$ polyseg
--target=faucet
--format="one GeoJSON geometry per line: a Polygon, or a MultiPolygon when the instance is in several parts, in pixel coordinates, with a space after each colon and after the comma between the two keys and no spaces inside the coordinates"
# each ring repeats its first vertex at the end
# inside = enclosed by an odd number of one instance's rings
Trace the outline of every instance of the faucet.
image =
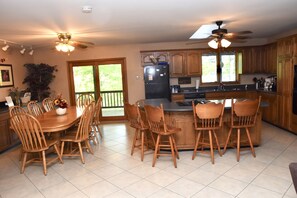
{"type": "Polygon", "coordinates": [[[224,90],[224,84],[222,83],[221,82],[218,86],[218,90],[224,90]]]}

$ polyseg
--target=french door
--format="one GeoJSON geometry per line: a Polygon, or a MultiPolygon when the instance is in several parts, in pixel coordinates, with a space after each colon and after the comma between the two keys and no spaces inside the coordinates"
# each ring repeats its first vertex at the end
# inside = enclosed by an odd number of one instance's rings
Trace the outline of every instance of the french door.
{"type": "Polygon", "coordinates": [[[121,120],[125,119],[124,106],[124,102],[126,102],[128,97],[126,74],[126,63],[125,58],[117,58],[113,59],[104,59],[96,60],[78,61],[74,61],[68,62],[69,75],[70,83],[70,94],[71,104],[75,106],[75,101],[79,94],[87,93],[92,94],[96,101],[101,95],[102,101],[101,120],[107,121],[116,120],[121,120]]]}

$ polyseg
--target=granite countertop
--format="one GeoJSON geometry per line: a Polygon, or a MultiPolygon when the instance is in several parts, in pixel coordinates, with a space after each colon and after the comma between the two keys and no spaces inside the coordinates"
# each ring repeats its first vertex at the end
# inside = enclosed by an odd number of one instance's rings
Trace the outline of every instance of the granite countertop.
{"type": "Polygon", "coordinates": [[[206,87],[200,87],[199,89],[195,89],[194,87],[185,88],[181,88],[179,93],[172,93],[172,95],[179,94],[183,94],[190,93],[188,94],[195,93],[203,93],[222,92],[232,92],[237,91],[235,92],[251,91],[255,91],[271,93],[276,93],[276,90],[260,88],[258,89],[253,85],[248,85],[246,89],[245,85],[235,85],[231,86],[224,86],[224,88],[220,89],[216,86],[206,87]]]}
{"type": "MultiPolygon", "coordinates": [[[[192,106],[182,106],[178,105],[178,102],[170,102],[169,100],[162,98],[158,99],[148,99],[144,100],[144,104],[155,106],[160,106],[160,104],[163,104],[164,111],[167,112],[188,112],[192,111],[192,106]]],[[[223,101],[221,100],[212,100],[198,99],[194,101],[197,103],[214,102],[216,103],[221,102],[223,101]]],[[[231,103],[232,99],[226,99],[225,104],[225,110],[227,109],[231,109],[231,103]]],[[[270,105],[266,102],[264,102],[262,101],[260,106],[262,107],[266,107],[270,105]]],[[[192,100],[187,100],[187,103],[188,101],[190,105],[192,100]]]]}

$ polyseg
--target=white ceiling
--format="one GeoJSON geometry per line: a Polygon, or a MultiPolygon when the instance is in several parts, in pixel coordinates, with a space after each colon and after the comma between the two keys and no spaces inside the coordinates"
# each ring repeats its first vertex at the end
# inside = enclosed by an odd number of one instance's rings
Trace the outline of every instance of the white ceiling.
{"type": "Polygon", "coordinates": [[[246,1],[234,0],[223,0],[225,1],[213,0],[28,0],[24,1],[20,0],[3,0],[0,4],[0,40],[6,40],[27,46],[32,46],[35,48],[45,46],[53,46],[57,38],[56,32],[71,32],[73,40],[89,41],[95,43],[95,45],[104,45],[138,43],[166,42],[177,41],[188,41],[189,37],[203,24],[210,24],[217,20],[222,20],[226,22],[225,28],[230,32],[234,32],[246,30],[252,30],[252,38],[265,38],[272,37],[281,33],[297,28],[297,0],[250,0],[246,1]],[[92,13],[87,14],[81,12],[83,5],[91,5],[93,9],[92,13]]]}

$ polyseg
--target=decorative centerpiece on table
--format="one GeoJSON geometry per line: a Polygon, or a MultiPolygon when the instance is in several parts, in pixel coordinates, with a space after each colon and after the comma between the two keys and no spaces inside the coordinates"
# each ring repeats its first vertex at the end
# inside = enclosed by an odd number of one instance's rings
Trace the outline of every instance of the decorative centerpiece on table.
{"type": "Polygon", "coordinates": [[[64,115],[66,113],[67,109],[67,101],[65,99],[64,100],[60,94],[54,101],[54,104],[56,108],[56,111],[57,115],[64,115]]]}
{"type": "Polygon", "coordinates": [[[13,87],[9,89],[9,97],[10,95],[15,105],[19,106],[21,105],[20,101],[21,97],[23,97],[25,92],[26,92],[25,90],[21,90],[17,87],[13,87]]]}

